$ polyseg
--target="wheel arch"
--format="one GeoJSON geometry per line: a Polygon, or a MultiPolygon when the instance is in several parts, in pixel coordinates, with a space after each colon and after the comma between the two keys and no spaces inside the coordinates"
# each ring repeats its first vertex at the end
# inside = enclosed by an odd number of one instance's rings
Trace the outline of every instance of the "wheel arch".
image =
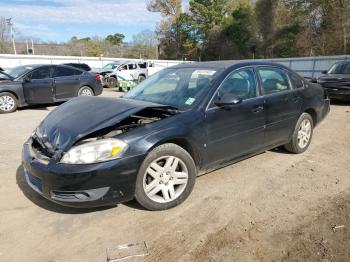
{"type": "Polygon", "coordinates": [[[92,91],[94,94],[95,96],[95,91],[94,86],[93,88],[90,84],[86,83],[88,84],[83,84],[79,87],[78,92],[79,93],[82,88],[85,87],[89,87],[92,91]]]}
{"type": "Polygon", "coordinates": [[[160,141],[151,147],[148,151],[148,153],[154,149],[155,148],[163,144],[171,143],[179,146],[189,153],[193,160],[198,170],[201,166],[201,158],[196,146],[187,139],[182,137],[175,137],[173,138],[165,139],[160,141]]]}
{"type": "Polygon", "coordinates": [[[304,113],[308,113],[312,118],[313,122],[313,124],[315,127],[318,123],[318,118],[316,110],[312,108],[307,108],[309,109],[304,110],[304,113]]]}
{"type": "Polygon", "coordinates": [[[9,90],[2,90],[1,89],[0,94],[3,93],[10,93],[16,97],[18,103],[20,103],[18,94],[13,91],[9,90]]]}

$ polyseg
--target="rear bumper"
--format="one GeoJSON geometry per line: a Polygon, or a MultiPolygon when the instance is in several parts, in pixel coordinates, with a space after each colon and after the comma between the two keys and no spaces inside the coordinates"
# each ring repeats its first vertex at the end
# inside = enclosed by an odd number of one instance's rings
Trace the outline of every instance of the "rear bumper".
{"type": "Polygon", "coordinates": [[[120,159],[102,163],[83,165],[70,165],[50,162],[46,162],[35,157],[32,152],[30,141],[24,145],[22,153],[22,159],[24,170],[24,176],[29,186],[38,193],[49,200],[65,206],[89,208],[88,207],[115,205],[116,203],[128,201],[134,198],[135,186],[138,170],[145,156],[138,156],[120,159]]]}
{"type": "Polygon", "coordinates": [[[328,99],[324,99],[324,103],[318,115],[317,124],[324,120],[329,113],[330,111],[330,99],[326,98],[328,99]]]}

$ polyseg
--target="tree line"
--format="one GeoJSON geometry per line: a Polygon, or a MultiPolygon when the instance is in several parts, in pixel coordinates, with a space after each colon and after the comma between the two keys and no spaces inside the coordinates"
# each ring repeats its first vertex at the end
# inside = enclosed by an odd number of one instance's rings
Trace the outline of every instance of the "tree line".
{"type": "MultiPolygon", "coordinates": [[[[124,43],[125,35],[118,33],[112,34],[105,37],[91,37],[81,38],[73,37],[65,43],[44,43],[38,39],[33,39],[36,44],[36,54],[57,55],[120,57],[136,58],[190,60],[198,61],[213,60],[244,59],[286,57],[315,56],[350,54],[350,0],[190,0],[185,6],[181,0],[148,0],[147,9],[151,12],[161,13],[162,19],[158,24],[155,31],[145,30],[135,35],[129,43],[124,43]]],[[[0,53],[11,53],[10,31],[5,19],[0,17],[0,53]]],[[[19,54],[26,54],[25,39],[15,28],[16,37],[19,54]]]]}
{"type": "Polygon", "coordinates": [[[163,18],[157,27],[156,33],[159,41],[160,58],[171,59],[204,60],[241,59],[309,56],[350,54],[350,0],[260,0],[254,1],[250,0],[190,0],[188,6],[184,7],[181,0],[150,0],[147,5],[148,11],[160,13],[163,18]]]}

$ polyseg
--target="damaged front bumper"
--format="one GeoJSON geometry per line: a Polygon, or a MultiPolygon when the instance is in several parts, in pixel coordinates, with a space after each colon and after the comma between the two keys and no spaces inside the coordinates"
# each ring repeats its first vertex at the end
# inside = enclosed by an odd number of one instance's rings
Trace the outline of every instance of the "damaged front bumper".
{"type": "Polygon", "coordinates": [[[114,205],[117,203],[128,201],[134,199],[135,186],[138,170],[145,156],[141,155],[132,157],[123,158],[106,162],[93,164],[75,165],[57,163],[52,160],[44,159],[37,155],[31,145],[31,138],[24,145],[22,153],[22,159],[24,170],[24,175],[29,186],[35,191],[49,200],[65,206],[78,207],[82,208],[114,205]]]}

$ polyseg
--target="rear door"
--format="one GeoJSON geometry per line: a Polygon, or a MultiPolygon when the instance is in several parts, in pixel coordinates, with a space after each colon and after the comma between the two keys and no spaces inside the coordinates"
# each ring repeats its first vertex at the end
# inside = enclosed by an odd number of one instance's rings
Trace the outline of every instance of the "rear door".
{"type": "Polygon", "coordinates": [[[264,127],[266,119],[264,104],[264,98],[260,96],[254,70],[250,68],[246,68],[234,72],[225,79],[219,88],[206,112],[205,127],[208,138],[206,164],[216,166],[239,157],[255,152],[263,147],[264,135],[264,127]],[[214,102],[222,97],[226,92],[242,98],[242,102],[225,109],[217,107],[214,102]]]}
{"type": "Polygon", "coordinates": [[[54,94],[52,74],[53,68],[52,66],[42,66],[42,67],[35,69],[30,73],[28,74],[23,83],[23,88],[25,99],[28,104],[41,104],[50,103],[54,102],[54,94]]]}
{"type": "Polygon", "coordinates": [[[138,67],[135,63],[131,63],[129,64],[128,65],[128,70],[130,71],[128,71],[130,75],[131,75],[134,80],[138,79],[139,74],[139,70],[138,67]]]}
{"type": "Polygon", "coordinates": [[[266,103],[266,111],[267,117],[265,135],[265,142],[266,146],[282,144],[288,142],[289,139],[294,130],[296,123],[301,112],[301,97],[300,90],[292,88],[289,78],[286,71],[277,67],[259,67],[257,70],[264,95],[266,103]]]}
{"type": "Polygon", "coordinates": [[[56,66],[54,72],[53,76],[54,80],[55,98],[58,100],[62,100],[77,96],[79,88],[80,88],[80,76],[83,72],[79,70],[77,70],[73,68],[62,66],[56,66]]]}

